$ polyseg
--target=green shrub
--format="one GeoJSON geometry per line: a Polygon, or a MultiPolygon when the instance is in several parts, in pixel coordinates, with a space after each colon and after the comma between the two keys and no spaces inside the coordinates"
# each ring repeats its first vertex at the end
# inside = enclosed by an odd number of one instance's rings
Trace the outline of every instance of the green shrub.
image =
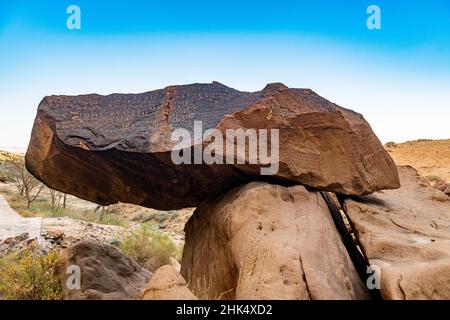
{"type": "Polygon", "coordinates": [[[150,223],[145,223],[131,234],[125,237],[119,246],[122,251],[137,262],[141,266],[153,272],[160,267],[164,265],[170,264],[170,257],[178,258],[180,249],[168,236],[158,231],[155,225],[150,223]]]}
{"type": "Polygon", "coordinates": [[[27,249],[19,253],[11,254],[0,260],[0,298],[11,300],[59,300],[63,298],[63,294],[57,273],[57,270],[60,264],[60,256],[58,250],[51,250],[48,254],[41,256],[36,253],[31,249],[27,249]]]}
{"type": "Polygon", "coordinates": [[[151,221],[159,223],[163,223],[167,221],[172,221],[177,218],[179,214],[178,211],[174,210],[172,211],[156,211],[152,213],[146,213],[141,215],[140,218],[143,222],[151,222],[151,221]]]}

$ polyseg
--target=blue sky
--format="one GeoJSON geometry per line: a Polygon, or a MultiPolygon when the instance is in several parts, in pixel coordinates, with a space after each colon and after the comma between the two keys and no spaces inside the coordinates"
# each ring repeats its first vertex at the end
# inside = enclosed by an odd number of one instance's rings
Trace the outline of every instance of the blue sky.
{"type": "Polygon", "coordinates": [[[126,92],[142,92],[176,84],[218,81],[241,90],[258,91],[270,82],[282,82],[289,86],[310,88],[333,102],[362,113],[383,142],[428,138],[450,138],[450,2],[434,0],[424,1],[365,1],[361,0],[311,1],[197,0],[187,1],[73,1],[69,0],[13,1],[0,0],[0,147],[26,148],[38,103],[45,95],[126,92]],[[369,30],[366,26],[366,9],[371,3],[381,7],[382,30],[369,30]],[[66,8],[74,3],[81,8],[81,30],[69,30],[66,26],[66,8]]]}

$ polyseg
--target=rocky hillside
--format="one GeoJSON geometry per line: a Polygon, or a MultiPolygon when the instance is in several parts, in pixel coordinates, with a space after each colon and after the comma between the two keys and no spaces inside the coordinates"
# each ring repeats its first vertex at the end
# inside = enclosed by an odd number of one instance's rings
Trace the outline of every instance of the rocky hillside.
{"type": "Polygon", "coordinates": [[[410,165],[419,171],[418,172],[432,182],[438,179],[441,179],[447,182],[450,182],[450,139],[445,140],[422,140],[410,141],[403,143],[388,143],[384,146],[396,163],[398,165],[410,165]]]}

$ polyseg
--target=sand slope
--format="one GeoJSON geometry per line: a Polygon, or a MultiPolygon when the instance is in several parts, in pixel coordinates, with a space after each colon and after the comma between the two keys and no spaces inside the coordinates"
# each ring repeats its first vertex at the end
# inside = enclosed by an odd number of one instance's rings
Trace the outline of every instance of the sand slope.
{"type": "Polygon", "coordinates": [[[409,141],[401,144],[387,143],[385,147],[395,161],[397,165],[410,165],[417,169],[420,174],[430,180],[434,180],[438,177],[450,183],[450,139],[446,140],[425,140],[409,141]]]}

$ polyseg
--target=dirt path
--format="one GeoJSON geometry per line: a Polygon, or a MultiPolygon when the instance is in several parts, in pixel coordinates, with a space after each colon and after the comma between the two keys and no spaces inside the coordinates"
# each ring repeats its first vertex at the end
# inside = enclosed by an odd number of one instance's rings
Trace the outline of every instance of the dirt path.
{"type": "Polygon", "coordinates": [[[1,194],[0,197],[0,241],[1,241],[7,238],[17,236],[25,233],[29,233],[29,238],[33,239],[36,238],[40,242],[42,241],[41,234],[42,218],[25,218],[21,216],[11,208],[5,199],[1,194]]]}

